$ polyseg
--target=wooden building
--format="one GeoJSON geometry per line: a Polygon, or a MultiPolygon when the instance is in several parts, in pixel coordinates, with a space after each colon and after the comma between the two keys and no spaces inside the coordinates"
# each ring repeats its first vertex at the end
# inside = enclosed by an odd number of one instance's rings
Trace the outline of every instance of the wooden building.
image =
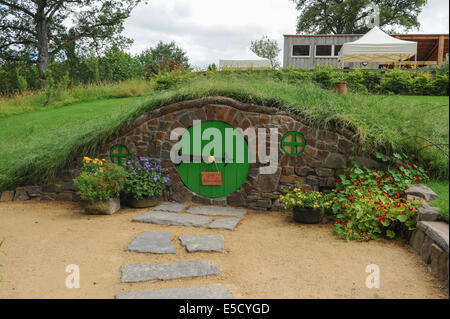
{"type": "MultiPolygon", "coordinates": [[[[325,65],[338,66],[338,55],[343,43],[352,42],[363,36],[362,34],[338,34],[336,35],[284,35],[284,52],[283,67],[301,68],[308,69],[312,68],[316,65],[325,65]]],[[[441,65],[445,60],[449,52],[449,34],[412,34],[410,35],[392,35],[398,39],[418,42],[417,66],[420,67],[436,65],[441,65]]],[[[346,67],[366,67],[374,69],[381,67],[378,63],[346,63],[346,67]]],[[[414,65],[414,58],[410,61],[402,62],[403,65],[414,65]]]]}

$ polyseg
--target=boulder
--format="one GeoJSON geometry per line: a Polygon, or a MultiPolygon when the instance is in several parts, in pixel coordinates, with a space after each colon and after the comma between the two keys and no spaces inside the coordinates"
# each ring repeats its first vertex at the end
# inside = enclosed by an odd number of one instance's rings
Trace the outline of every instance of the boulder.
{"type": "Polygon", "coordinates": [[[429,205],[425,203],[423,203],[427,205],[424,205],[418,208],[418,216],[420,221],[436,221],[438,218],[440,214],[439,213],[439,208],[429,206],[429,205]]]}
{"type": "Polygon", "coordinates": [[[405,191],[406,194],[411,196],[415,196],[419,198],[420,198],[424,197],[426,201],[430,201],[434,200],[438,198],[438,196],[433,190],[426,186],[422,184],[418,184],[412,186],[405,191]]]}

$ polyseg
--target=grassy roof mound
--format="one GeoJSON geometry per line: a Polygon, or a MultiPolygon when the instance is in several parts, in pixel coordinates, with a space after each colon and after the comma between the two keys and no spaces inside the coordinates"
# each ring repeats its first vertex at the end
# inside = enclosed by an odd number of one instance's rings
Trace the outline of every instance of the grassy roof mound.
{"type": "Polygon", "coordinates": [[[449,97],[407,97],[351,94],[340,96],[309,82],[290,82],[279,80],[268,74],[233,74],[213,73],[206,75],[190,74],[173,88],[163,91],[151,90],[143,97],[137,97],[117,99],[94,99],[57,108],[41,108],[17,115],[0,118],[0,191],[22,185],[41,182],[58,174],[62,169],[71,165],[75,159],[83,155],[94,155],[110,136],[144,112],[176,102],[210,96],[223,96],[233,98],[243,102],[276,107],[295,113],[313,126],[322,127],[346,126],[351,128],[356,132],[355,137],[364,147],[386,153],[399,152],[408,154],[439,177],[448,179],[448,145],[449,127],[449,97]]]}

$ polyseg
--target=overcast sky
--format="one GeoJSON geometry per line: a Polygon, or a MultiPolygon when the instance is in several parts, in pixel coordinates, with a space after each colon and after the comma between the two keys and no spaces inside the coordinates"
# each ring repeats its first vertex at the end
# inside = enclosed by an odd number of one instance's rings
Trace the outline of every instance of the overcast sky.
{"type": "MultiPolygon", "coordinates": [[[[131,53],[138,53],[145,49],[156,45],[159,40],[166,42],[174,41],[186,51],[193,66],[204,67],[211,63],[218,63],[219,59],[246,56],[251,41],[260,38],[265,34],[278,41],[281,49],[283,45],[283,34],[295,34],[297,13],[294,2],[287,0],[149,0],[147,5],[141,4],[133,12],[132,16],[125,23],[125,35],[134,39],[134,43],[131,49],[131,53]]],[[[419,17],[421,25],[420,31],[414,30],[409,33],[449,33],[449,0],[428,0],[428,4],[419,17]]]]}

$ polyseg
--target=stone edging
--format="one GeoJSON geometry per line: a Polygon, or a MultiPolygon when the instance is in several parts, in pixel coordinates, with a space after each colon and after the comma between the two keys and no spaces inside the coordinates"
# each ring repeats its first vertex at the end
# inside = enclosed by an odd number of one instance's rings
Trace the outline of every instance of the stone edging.
{"type": "Polygon", "coordinates": [[[441,280],[446,281],[447,287],[449,283],[449,225],[444,222],[437,221],[439,214],[439,209],[430,206],[427,201],[436,199],[437,195],[429,188],[423,185],[412,185],[406,192],[408,199],[415,199],[416,196],[423,199],[423,204],[418,210],[418,220],[415,231],[411,235],[409,243],[420,256],[422,260],[427,266],[429,271],[435,276],[441,280]]]}

